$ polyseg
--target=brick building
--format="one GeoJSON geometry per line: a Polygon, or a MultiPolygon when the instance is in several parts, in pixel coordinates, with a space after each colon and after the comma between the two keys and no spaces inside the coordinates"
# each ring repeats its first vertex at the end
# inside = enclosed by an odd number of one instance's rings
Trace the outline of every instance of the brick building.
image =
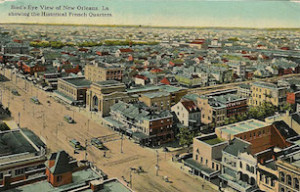
{"type": "Polygon", "coordinates": [[[126,133],[130,133],[134,140],[143,145],[158,145],[169,142],[174,140],[173,121],[173,117],[171,113],[167,110],[158,112],[153,111],[142,103],[135,103],[131,104],[120,101],[111,106],[110,117],[106,118],[107,125],[115,129],[122,131],[126,133]]]}

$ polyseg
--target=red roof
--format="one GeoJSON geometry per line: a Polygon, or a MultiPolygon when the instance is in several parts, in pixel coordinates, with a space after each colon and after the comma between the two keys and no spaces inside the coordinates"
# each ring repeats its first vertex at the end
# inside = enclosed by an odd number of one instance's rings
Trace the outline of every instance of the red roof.
{"type": "Polygon", "coordinates": [[[184,100],[186,101],[181,101],[182,105],[190,112],[199,112],[200,111],[198,107],[197,107],[193,101],[189,100],[184,100]]]}
{"type": "Polygon", "coordinates": [[[129,48],[121,48],[119,49],[121,53],[126,52],[133,52],[133,50],[129,48]]]}
{"type": "Polygon", "coordinates": [[[160,82],[164,84],[169,85],[171,84],[169,80],[165,77],[166,78],[163,78],[160,82]]]}
{"type": "Polygon", "coordinates": [[[135,78],[144,79],[142,80],[147,80],[148,78],[142,75],[136,75],[135,78]]]}
{"type": "Polygon", "coordinates": [[[164,71],[161,69],[152,69],[151,72],[154,73],[160,73],[164,71]]]}

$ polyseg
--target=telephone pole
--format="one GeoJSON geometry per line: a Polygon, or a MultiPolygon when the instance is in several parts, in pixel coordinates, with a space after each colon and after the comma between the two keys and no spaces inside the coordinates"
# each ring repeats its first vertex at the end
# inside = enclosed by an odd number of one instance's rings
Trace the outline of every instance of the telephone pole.
{"type": "Polygon", "coordinates": [[[122,132],[121,141],[121,153],[123,153],[123,134],[122,132]]]}
{"type": "Polygon", "coordinates": [[[156,154],[157,160],[155,168],[156,170],[156,176],[158,176],[159,166],[159,155],[158,150],[156,150],[156,154]]]}

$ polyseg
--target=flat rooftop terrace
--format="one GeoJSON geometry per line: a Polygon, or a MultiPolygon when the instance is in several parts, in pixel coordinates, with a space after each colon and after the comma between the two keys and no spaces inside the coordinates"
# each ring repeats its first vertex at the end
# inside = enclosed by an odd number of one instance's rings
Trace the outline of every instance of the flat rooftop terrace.
{"type": "Polygon", "coordinates": [[[239,134],[245,132],[257,129],[271,125],[270,124],[265,122],[254,119],[249,119],[251,120],[248,120],[240,122],[233,124],[228,125],[217,128],[215,129],[221,131],[223,132],[221,133],[227,133],[233,135],[239,134]]]}
{"type": "Polygon", "coordinates": [[[86,169],[86,170],[77,171],[72,174],[72,183],[64,185],[58,187],[54,187],[46,180],[34,183],[8,190],[5,192],[58,192],[69,191],[72,189],[76,188],[80,188],[84,186],[86,186],[86,182],[98,179],[100,179],[100,176],[90,169],[86,169]]]}

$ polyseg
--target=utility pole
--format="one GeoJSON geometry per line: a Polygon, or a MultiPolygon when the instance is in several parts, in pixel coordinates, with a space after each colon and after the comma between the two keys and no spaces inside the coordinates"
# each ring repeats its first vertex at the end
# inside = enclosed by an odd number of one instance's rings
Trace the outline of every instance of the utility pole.
{"type": "Polygon", "coordinates": [[[133,168],[130,168],[130,187],[132,190],[132,174],[133,168]]]}
{"type": "Polygon", "coordinates": [[[88,144],[88,140],[86,138],[85,143],[85,155],[84,159],[86,162],[87,158],[87,150],[88,144]]]}
{"type": "Polygon", "coordinates": [[[18,125],[20,128],[20,112],[18,112],[18,125]]]}
{"type": "Polygon", "coordinates": [[[155,167],[156,169],[156,176],[158,176],[159,166],[159,154],[157,149],[156,152],[157,162],[155,167]]]}
{"type": "Polygon", "coordinates": [[[122,132],[121,141],[121,153],[123,153],[123,134],[122,132]]]}

